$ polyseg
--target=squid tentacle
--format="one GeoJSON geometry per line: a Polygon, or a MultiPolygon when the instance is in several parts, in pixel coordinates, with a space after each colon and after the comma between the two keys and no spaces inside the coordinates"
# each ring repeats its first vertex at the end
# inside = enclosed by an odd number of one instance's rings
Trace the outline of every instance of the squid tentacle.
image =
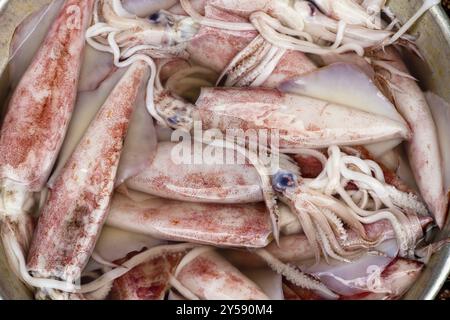
{"type": "Polygon", "coordinates": [[[297,268],[288,264],[282,262],[266,250],[264,249],[259,249],[254,252],[260,257],[276,272],[281,274],[286,277],[286,279],[294,284],[306,289],[314,290],[323,296],[330,299],[336,299],[337,295],[329,289],[323,284],[321,282],[302,272],[297,268]]]}

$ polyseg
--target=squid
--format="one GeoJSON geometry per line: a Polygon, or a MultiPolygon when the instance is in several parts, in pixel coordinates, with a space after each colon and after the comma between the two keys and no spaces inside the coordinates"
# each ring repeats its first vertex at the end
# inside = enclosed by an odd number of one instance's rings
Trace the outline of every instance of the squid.
{"type": "Polygon", "coordinates": [[[107,225],[147,235],[159,239],[207,244],[218,246],[247,247],[264,247],[270,242],[271,234],[270,222],[263,204],[228,205],[222,204],[190,203],[179,201],[170,201],[166,199],[150,198],[140,201],[135,198],[129,198],[120,194],[116,194],[111,204],[111,208],[107,220],[107,225]]]}
{"type": "MultiPolygon", "coordinates": [[[[230,201],[238,203],[233,194],[242,194],[242,186],[229,179],[241,177],[244,171],[249,185],[257,191],[255,198],[243,198],[244,202],[265,201],[270,214],[275,240],[278,235],[278,222],[279,214],[276,206],[271,200],[279,197],[297,215],[302,228],[312,245],[316,247],[316,258],[320,257],[318,240],[314,223],[322,224],[328,239],[333,239],[333,246],[344,255],[345,250],[341,251],[341,246],[336,238],[336,234],[346,238],[348,234],[342,227],[343,221],[363,239],[369,241],[363,225],[369,224],[386,219],[391,223],[396,236],[402,245],[402,255],[409,255],[420,237],[409,231],[413,229],[408,220],[415,221],[417,215],[422,216],[427,215],[427,208],[415,193],[402,185],[398,180],[392,177],[387,181],[382,168],[372,160],[362,160],[358,154],[349,149],[349,154],[344,153],[336,147],[330,147],[328,159],[323,153],[309,151],[312,155],[322,161],[323,171],[314,179],[302,178],[291,163],[286,167],[293,171],[280,169],[268,178],[258,177],[258,169],[245,170],[239,165],[222,165],[223,170],[228,169],[227,179],[222,179],[218,174],[220,166],[211,166],[215,173],[214,178],[209,177],[208,171],[193,175],[182,176],[184,165],[178,166],[173,163],[167,167],[171,160],[167,158],[157,166],[154,164],[143,174],[131,179],[126,186],[130,188],[156,195],[185,201],[198,202],[226,203],[230,201]],[[161,192],[159,178],[165,179],[169,172],[180,172],[179,178],[168,184],[169,189],[161,192]],[[169,170],[163,175],[158,170],[164,168],[163,162],[169,170]],[[349,181],[356,184],[356,190],[349,189],[349,181]],[[331,195],[339,195],[343,203],[337,199],[331,195]],[[357,171],[346,166],[357,166],[357,171]],[[309,219],[322,219],[314,222],[309,219]],[[215,181],[212,186],[209,181],[215,181]],[[372,171],[376,177],[371,176],[372,171]]],[[[173,149],[178,145],[165,143],[173,149]]],[[[159,150],[154,160],[159,159],[159,150]]],[[[165,151],[166,156],[173,152],[165,151]]]]}
{"type": "Polygon", "coordinates": [[[446,184],[437,132],[426,100],[395,48],[400,45],[416,52],[413,36],[406,34],[410,26],[438,1],[429,0],[402,26],[382,0],[298,1],[261,0],[241,1],[228,0],[160,1],[121,0],[57,1],[28,17],[17,30],[13,40],[10,69],[17,74],[12,81],[15,88],[0,135],[1,207],[1,237],[14,272],[33,292],[37,299],[121,300],[312,299],[393,299],[401,297],[417,278],[431,254],[447,243],[448,239],[426,246],[424,238],[432,224],[431,211],[438,226],[443,226],[448,206],[446,184]],[[404,165],[399,146],[404,142],[418,188],[404,178],[404,165]],[[265,133],[265,139],[252,141],[251,133],[265,133]],[[381,11],[390,19],[382,21],[381,11]]]}
{"type": "Polygon", "coordinates": [[[96,280],[81,287],[86,291],[83,298],[101,297],[110,299],[133,300],[161,300],[167,296],[171,299],[234,299],[238,296],[244,299],[266,299],[271,298],[282,299],[281,284],[281,276],[269,270],[263,268],[243,270],[236,268],[224,258],[220,251],[216,251],[211,247],[193,247],[187,244],[171,246],[145,235],[132,233],[107,226],[103,230],[94,252],[93,258],[83,273],[85,278],[98,277],[97,273],[103,274],[96,280]],[[118,267],[124,264],[132,266],[123,273],[116,274],[110,269],[114,266],[118,267]],[[208,263],[210,273],[205,273],[197,268],[208,263]],[[239,283],[244,284],[249,290],[241,291],[239,283]],[[213,289],[218,286],[223,286],[221,293],[213,289]],[[208,282],[204,277],[208,276],[208,282]]]}
{"type": "MultiPolygon", "coordinates": [[[[126,182],[126,186],[130,189],[170,199],[184,201],[210,203],[228,203],[232,204],[258,202],[263,200],[263,196],[260,186],[258,173],[254,170],[245,170],[249,166],[245,164],[239,165],[193,165],[174,162],[171,155],[176,153],[180,146],[176,143],[170,142],[163,142],[158,144],[155,157],[152,163],[147,166],[141,173],[130,179],[126,182]]],[[[189,156],[195,157],[195,155],[201,156],[194,148],[190,148],[189,156]]]]}
{"type": "MultiPolygon", "coordinates": [[[[307,263],[314,258],[314,253],[310,244],[305,234],[297,231],[292,234],[282,234],[279,244],[272,242],[265,249],[275,257],[285,263],[307,263]]],[[[347,238],[338,240],[344,245],[356,247],[375,247],[387,241],[393,240],[396,236],[394,230],[388,221],[383,220],[373,223],[364,225],[365,232],[369,241],[366,241],[350,228],[344,228],[347,233],[347,238]]],[[[238,267],[247,267],[258,268],[264,266],[266,262],[253,253],[239,250],[229,250],[224,253],[226,258],[238,267]]],[[[422,238],[427,228],[431,225],[432,221],[431,217],[420,217],[419,220],[420,225],[413,219],[407,222],[407,226],[415,231],[417,240],[422,238]]]]}
{"type": "Polygon", "coordinates": [[[208,2],[213,6],[248,18],[251,23],[246,25],[220,22],[200,15],[191,7],[189,0],[181,0],[181,4],[186,12],[199,23],[211,26],[217,26],[229,30],[255,28],[267,41],[280,48],[296,50],[313,54],[341,53],[353,51],[363,56],[365,48],[387,44],[391,44],[398,40],[411,40],[405,33],[410,26],[424,13],[430,8],[436,5],[440,1],[426,1],[417,13],[397,32],[381,29],[372,23],[370,17],[363,8],[353,1],[314,1],[314,4],[307,1],[296,1],[291,3],[282,1],[266,0],[259,0],[242,2],[225,0],[216,0],[208,2]],[[330,42],[331,46],[324,46],[313,39],[322,39],[330,42]],[[331,17],[321,13],[316,5],[320,7],[323,11],[331,17]],[[339,21],[332,19],[339,17],[339,21]]]}
{"type": "Polygon", "coordinates": [[[171,288],[170,283],[171,275],[183,256],[179,253],[164,255],[144,263],[136,267],[126,274],[115,280],[109,293],[109,298],[113,300],[163,300],[171,288]]]}
{"type": "MultiPolygon", "coordinates": [[[[139,88],[148,75],[148,66],[142,62],[136,62],[130,68],[111,93],[96,116],[56,180],[53,188],[42,210],[28,256],[27,267],[33,276],[30,280],[45,284],[47,278],[57,279],[69,286],[79,279],[93,249],[100,230],[104,222],[113,189],[123,143],[134,108],[139,88]]],[[[58,293],[46,291],[46,287],[42,286],[40,295],[58,295],[58,293]]]]}
{"type": "Polygon", "coordinates": [[[162,300],[171,290],[172,296],[174,291],[182,297],[194,300],[220,300],[225,299],[268,300],[269,298],[260,287],[210,248],[199,247],[188,252],[179,252],[164,254],[141,264],[122,276],[114,280],[108,295],[109,299],[132,300],[162,300]]]}
{"type": "Polygon", "coordinates": [[[387,48],[385,52],[378,51],[374,53],[375,65],[382,79],[386,79],[385,84],[395,101],[396,107],[408,123],[412,130],[412,138],[407,145],[408,158],[413,169],[414,176],[422,195],[430,210],[434,215],[437,225],[442,228],[446,220],[448,205],[448,196],[444,184],[444,173],[441,152],[437,135],[437,129],[425,96],[415,81],[411,77],[408,70],[402,61],[399,55],[394,48],[387,48]]]}
{"type": "Polygon", "coordinates": [[[0,146],[1,201],[2,238],[9,259],[15,271],[19,273],[17,260],[14,256],[14,249],[9,245],[16,241],[22,255],[27,252],[34,221],[29,214],[35,205],[34,195],[43,190],[62,145],[74,107],[77,90],[77,85],[82,63],[84,45],[84,34],[90,22],[94,1],[68,0],[62,5],[43,42],[17,86],[12,97],[1,129],[0,146]]]}
{"type": "Polygon", "coordinates": [[[230,127],[241,129],[247,128],[256,130],[260,129],[275,130],[279,131],[280,137],[279,147],[283,149],[296,148],[325,148],[333,144],[346,145],[356,145],[367,144],[393,139],[409,139],[410,133],[404,122],[367,112],[363,112],[338,104],[298,95],[285,94],[278,91],[260,88],[250,89],[228,89],[218,88],[212,89],[204,88],[196,104],[199,116],[205,129],[218,128],[224,132],[230,127]]]}
{"type": "Polygon", "coordinates": [[[215,300],[235,299],[250,300],[268,300],[267,295],[256,285],[251,280],[246,277],[237,269],[216,253],[208,248],[200,248],[192,251],[182,260],[175,271],[174,276],[189,293],[200,299],[215,300]]]}
{"type": "MultiPolygon", "coordinates": [[[[392,300],[397,299],[403,295],[407,290],[417,279],[420,273],[423,268],[423,264],[417,261],[398,258],[389,264],[374,280],[377,280],[378,287],[371,289],[367,289],[353,295],[349,294],[340,296],[340,300],[392,300]]],[[[286,300],[314,300],[321,299],[321,297],[313,292],[312,291],[297,287],[288,282],[283,282],[283,292],[286,300]]]]}
{"type": "MultiPolygon", "coordinates": [[[[279,49],[267,42],[253,30],[224,30],[206,25],[202,25],[194,38],[189,42],[187,50],[192,60],[222,74],[217,82],[223,81],[226,86],[237,85],[243,86],[248,85],[270,87],[276,87],[281,81],[290,79],[297,75],[313,70],[315,67],[314,63],[301,52],[290,50],[279,49]]],[[[245,19],[241,17],[219,9],[212,5],[205,4],[205,18],[227,22],[244,23],[245,19]]]]}

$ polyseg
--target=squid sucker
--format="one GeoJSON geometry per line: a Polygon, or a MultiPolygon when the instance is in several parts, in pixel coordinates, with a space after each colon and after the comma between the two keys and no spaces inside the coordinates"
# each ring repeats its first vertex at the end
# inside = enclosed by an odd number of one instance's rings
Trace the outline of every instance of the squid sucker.
{"type": "Polygon", "coordinates": [[[402,298],[429,265],[430,257],[450,242],[447,237],[431,243],[433,226],[446,227],[450,170],[445,170],[450,153],[446,141],[448,110],[429,101],[406,64],[409,54],[421,56],[415,37],[407,32],[438,0],[425,0],[409,21],[399,21],[385,0],[248,0],[56,0],[32,13],[17,28],[12,41],[10,64],[12,92],[2,124],[0,139],[0,234],[11,269],[37,299],[98,300],[382,300],[402,298]]]}

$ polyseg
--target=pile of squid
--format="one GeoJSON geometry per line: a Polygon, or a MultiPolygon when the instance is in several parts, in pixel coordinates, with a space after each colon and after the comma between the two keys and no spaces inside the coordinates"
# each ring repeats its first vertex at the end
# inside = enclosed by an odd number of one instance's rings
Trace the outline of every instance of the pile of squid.
{"type": "Polygon", "coordinates": [[[413,18],[401,24],[383,0],[248,0],[56,0],[23,20],[12,39],[9,72],[13,89],[5,113],[0,136],[1,240],[11,268],[37,299],[203,299],[400,299],[417,279],[432,254],[448,242],[427,243],[424,239],[431,227],[444,227],[448,207],[448,173],[445,169],[447,153],[441,144],[442,128],[430,104],[440,97],[423,93],[403,61],[405,54],[421,57],[409,28],[438,1],[425,0],[413,18]],[[244,156],[244,162],[180,162],[174,160],[182,145],[189,158],[203,157],[197,139],[187,139],[192,132],[224,134],[230,129],[279,132],[277,147],[269,144],[264,151],[280,160],[274,169],[259,162],[248,140],[235,143],[226,138],[211,139],[204,147],[217,156],[231,149],[233,157],[244,156]]]}

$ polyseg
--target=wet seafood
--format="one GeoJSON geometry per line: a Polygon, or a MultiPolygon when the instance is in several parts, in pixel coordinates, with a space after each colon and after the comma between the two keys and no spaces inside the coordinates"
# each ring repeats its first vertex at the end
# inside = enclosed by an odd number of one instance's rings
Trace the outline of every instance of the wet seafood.
{"type": "Polygon", "coordinates": [[[17,29],[13,42],[10,63],[15,88],[2,127],[0,139],[1,205],[1,235],[12,270],[34,292],[36,299],[110,299],[125,300],[202,299],[400,299],[425,267],[430,255],[449,241],[426,244],[424,238],[433,221],[442,228],[448,210],[448,179],[444,160],[448,153],[440,139],[445,130],[437,128],[425,97],[406,67],[399,46],[418,54],[408,28],[438,1],[425,0],[421,9],[402,26],[383,1],[182,0],[175,1],[105,0],[57,0],[27,18],[17,29]],[[412,172],[404,172],[405,162],[411,164],[412,172]],[[408,160],[399,150],[406,145],[408,160]]]}
{"type": "Polygon", "coordinates": [[[151,236],[155,238],[174,241],[180,241],[210,244],[219,246],[246,247],[265,247],[270,241],[270,223],[264,205],[258,204],[234,205],[195,203],[180,202],[157,198],[150,198],[141,202],[116,193],[112,202],[107,224],[118,228],[151,236]]]}
{"type": "Polygon", "coordinates": [[[85,45],[84,34],[91,18],[94,1],[65,1],[49,31],[45,39],[17,86],[9,104],[8,111],[3,121],[0,138],[1,198],[2,241],[5,245],[9,259],[18,274],[17,262],[8,243],[11,241],[20,243],[22,254],[27,251],[31,236],[30,231],[33,223],[28,215],[34,205],[33,194],[43,190],[60,150],[74,107],[76,96],[78,79],[82,64],[83,50],[85,45]]]}
{"type": "Polygon", "coordinates": [[[389,47],[385,53],[379,52],[375,53],[377,59],[382,60],[378,67],[384,70],[379,71],[390,74],[385,76],[390,78],[385,84],[390,87],[391,93],[398,109],[406,120],[414,133],[411,140],[407,146],[409,159],[417,182],[422,195],[427,204],[432,212],[439,227],[444,225],[447,213],[448,201],[447,191],[444,188],[444,182],[443,165],[437,137],[437,132],[431,112],[424,95],[414,80],[406,76],[402,76],[401,72],[408,73],[408,71],[397,53],[389,47]],[[397,69],[401,74],[390,71],[391,68],[397,69]]]}
{"type": "Polygon", "coordinates": [[[82,271],[88,260],[105,218],[113,190],[114,183],[124,139],[133,110],[140,85],[146,77],[148,68],[143,62],[135,62],[113,90],[108,98],[89,127],[55,182],[48,199],[43,207],[30,249],[28,260],[28,268],[35,277],[42,278],[57,278],[71,283],[80,278],[82,271]],[[61,241],[55,241],[56,237],[61,241]]]}

